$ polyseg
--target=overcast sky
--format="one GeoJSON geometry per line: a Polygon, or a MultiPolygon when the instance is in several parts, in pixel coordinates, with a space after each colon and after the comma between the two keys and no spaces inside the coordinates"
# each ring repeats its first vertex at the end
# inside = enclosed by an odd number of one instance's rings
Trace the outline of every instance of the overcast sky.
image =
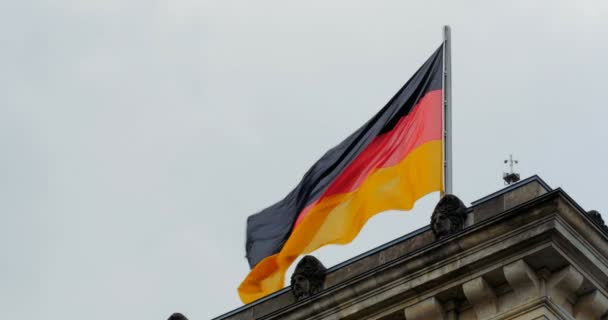
{"type": "MultiPolygon", "coordinates": [[[[194,320],[212,318],[241,305],[235,289],[249,270],[244,254],[245,217],[283,198],[319,156],[372,117],[440,44],[442,24],[453,27],[453,71],[455,191],[467,204],[502,187],[503,160],[512,152],[520,162],[518,169],[524,177],[538,174],[553,187],[563,187],[582,207],[606,213],[607,147],[608,3],[604,1],[327,1],[83,0],[0,1],[0,319],[164,319],[177,310],[194,320]]],[[[421,200],[411,212],[387,212],[372,219],[352,245],[325,247],[314,254],[329,267],[427,224],[438,195],[433,194],[421,200]]]]}

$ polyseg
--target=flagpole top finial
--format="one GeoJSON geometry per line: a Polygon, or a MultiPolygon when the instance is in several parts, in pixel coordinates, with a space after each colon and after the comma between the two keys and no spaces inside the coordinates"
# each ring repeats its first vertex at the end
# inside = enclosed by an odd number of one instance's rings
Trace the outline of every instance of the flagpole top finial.
{"type": "Polygon", "coordinates": [[[448,25],[444,25],[443,28],[443,35],[444,41],[449,40],[451,37],[451,27],[448,25]]]}

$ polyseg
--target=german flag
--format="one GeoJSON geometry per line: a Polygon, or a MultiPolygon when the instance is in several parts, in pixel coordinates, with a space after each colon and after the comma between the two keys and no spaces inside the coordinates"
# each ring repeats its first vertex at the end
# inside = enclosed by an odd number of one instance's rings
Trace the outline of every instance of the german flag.
{"type": "Polygon", "coordinates": [[[353,240],[370,217],[385,210],[408,210],[412,208],[416,200],[431,192],[442,190],[442,98],[443,48],[442,44],[413,76],[373,118],[339,144],[325,153],[306,173],[298,185],[284,199],[254,215],[248,217],[246,246],[247,258],[252,270],[241,284],[238,291],[242,301],[248,303],[283,288],[285,272],[298,256],[309,253],[326,244],[346,244],[353,240]]]}

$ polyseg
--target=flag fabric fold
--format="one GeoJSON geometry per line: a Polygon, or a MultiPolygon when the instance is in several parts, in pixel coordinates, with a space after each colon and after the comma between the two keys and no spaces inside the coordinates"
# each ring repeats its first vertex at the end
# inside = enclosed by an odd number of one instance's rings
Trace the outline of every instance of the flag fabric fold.
{"type": "Polygon", "coordinates": [[[353,240],[369,218],[380,212],[388,210],[408,210],[412,208],[416,200],[431,192],[442,190],[442,106],[443,44],[433,54],[411,78],[373,118],[339,144],[325,153],[306,173],[298,185],[281,201],[248,218],[246,247],[247,257],[251,270],[238,289],[242,302],[249,303],[282,288],[286,270],[299,255],[309,253],[326,244],[345,244],[353,240]]]}

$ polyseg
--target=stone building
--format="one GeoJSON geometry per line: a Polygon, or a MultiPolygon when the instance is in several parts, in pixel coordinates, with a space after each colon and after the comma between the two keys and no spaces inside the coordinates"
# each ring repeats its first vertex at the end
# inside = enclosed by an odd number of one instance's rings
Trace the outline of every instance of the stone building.
{"type": "Polygon", "coordinates": [[[431,225],[427,226],[327,270],[314,258],[303,259],[297,267],[292,278],[292,286],[221,316],[215,320],[286,319],[358,319],[381,320],[454,319],[608,319],[608,231],[597,211],[586,212],[561,189],[552,189],[538,177],[534,176],[473,202],[467,209],[455,196],[441,201],[434,211],[431,225]]]}

